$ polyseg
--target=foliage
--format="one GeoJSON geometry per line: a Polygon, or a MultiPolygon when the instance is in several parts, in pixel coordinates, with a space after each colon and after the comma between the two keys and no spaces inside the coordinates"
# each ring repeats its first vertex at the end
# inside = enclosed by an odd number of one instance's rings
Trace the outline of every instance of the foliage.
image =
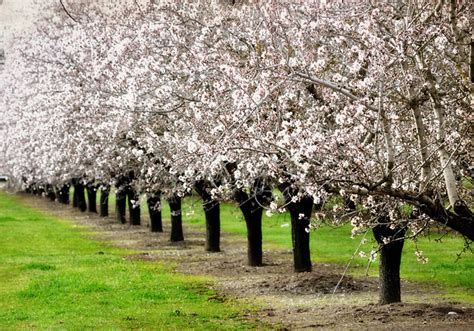
{"type": "MultiPolygon", "coordinates": [[[[76,5],[74,12],[80,13],[75,22],[54,6],[38,21],[35,31],[16,38],[2,76],[3,159],[10,175],[26,186],[32,183],[60,185],[75,178],[120,186],[129,181],[141,192],[163,191],[165,196],[189,193],[195,182],[204,179],[213,185],[210,191],[214,199],[226,200],[232,197],[236,189],[251,192],[262,178],[274,187],[286,182],[297,193],[292,200],[308,194],[317,203],[327,201],[335,192],[361,206],[355,213],[340,206],[333,209],[334,219],[350,220],[356,230],[375,225],[380,215],[389,215],[392,222],[410,226],[414,236],[435,220],[474,240],[474,223],[470,209],[472,196],[462,182],[462,176],[472,178],[471,85],[468,77],[469,11],[467,1],[363,1],[347,5],[340,1],[243,1],[233,5],[220,1],[202,0],[198,1],[162,1],[141,7],[131,0],[112,7],[101,2],[76,5]],[[409,216],[398,213],[400,204],[412,204],[417,210],[409,216]]],[[[269,206],[271,213],[283,208],[288,201],[275,200],[269,206]]]]}

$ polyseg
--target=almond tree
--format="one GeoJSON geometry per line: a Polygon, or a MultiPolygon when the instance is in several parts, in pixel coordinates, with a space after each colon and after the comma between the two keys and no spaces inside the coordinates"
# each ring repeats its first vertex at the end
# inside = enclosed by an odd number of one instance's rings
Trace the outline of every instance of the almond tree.
{"type": "MultiPolygon", "coordinates": [[[[426,217],[452,228],[472,240],[473,236],[472,215],[464,200],[469,196],[461,181],[468,178],[472,156],[469,151],[469,125],[463,120],[469,117],[471,101],[467,51],[469,43],[467,8],[464,2],[439,3],[434,6],[429,2],[386,4],[360,3],[355,14],[336,4],[320,7],[311,3],[286,4],[277,0],[260,5],[243,6],[222,20],[227,25],[198,22],[211,31],[209,36],[227,36],[208,43],[208,55],[219,54],[214,63],[208,63],[232,103],[222,97],[214,117],[218,119],[215,125],[225,131],[217,142],[221,152],[214,158],[233,165],[230,172],[235,180],[235,167],[242,182],[229,181],[233,185],[241,185],[248,190],[264,168],[266,176],[275,178],[277,183],[289,183],[292,189],[307,194],[317,202],[331,193],[339,193],[361,207],[350,212],[356,230],[362,226],[371,226],[381,247],[381,303],[399,301],[399,265],[404,234],[408,224],[416,236],[428,223],[426,217]],[[399,212],[400,205],[407,203],[417,209],[410,218],[399,212]]],[[[212,113],[213,108],[206,105],[205,110],[212,113]]]]}
{"type": "MultiPolygon", "coordinates": [[[[232,73],[231,79],[239,84],[243,95],[235,98],[232,113],[254,123],[241,131],[249,137],[248,144],[242,144],[241,149],[251,149],[262,155],[269,155],[273,148],[286,157],[283,164],[277,156],[278,182],[287,182],[288,176],[316,201],[330,193],[337,192],[359,203],[363,208],[351,211],[354,226],[372,226],[377,239],[381,244],[381,303],[400,301],[398,271],[402,245],[398,245],[408,224],[417,234],[426,223],[426,216],[459,232],[469,240],[474,239],[472,214],[465,202],[468,192],[461,183],[463,179],[473,180],[466,165],[471,164],[469,123],[472,101],[468,70],[469,25],[467,4],[461,1],[431,3],[426,1],[371,4],[363,2],[349,12],[342,6],[335,4],[321,8],[311,3],[296,4],[271,1],[249,10],[249,15],[237,31],[251,30],[238,38],[255,52],[235,69],[243,75],[232,73]],[[420,217],[402,218],[398,210],[399,204],[411,204],[420,213],[420,217]],[[277,134],[262,130],[262,123],[272,117],[276,111],[281,121],[274,122],[277,134]],[[366,210],[376,211],[375,219],[364,217],[366,210]],[[259,28],[252,27],[252,14],[259,28]]],[[[236,135],[231,128],[229,136],[236,135]]]]}
{"type": "MultiPolygon", "coordinates": [[[[141,6],[131,2],[114,8],[99,4],[80,5],[75,11],[84,15],[67,23],[56,13],[37,27],[36,33],[20,38],[15,54],[2,78],[5,122],[9,133],[3,148],[10,174],[28,184],[61,185],[73,180],[80,191],[82,185],[109,187],[115,185],[124,204],[123,193],[129,194],[130,208],[136,212],[139,192],[147,192],[150,203],[159,208],[158,194],[169,200],[172,210],[172,240],[182,240],[180,199],[195,187],[204,200],[209,238],[218,234],[218,201],[233,199],[238,202],[248,227],[249,265],[262,265],[261,220],[265,207],[271,213],[287,208],[291,213],[295,271],[311,271],[308,228],[314,204],[323,204],[332,194],[342,195],[349,209],[335,207],[331,216],[352,222],[355,231],[372,227],[381,251],[381,303],[400,301],[399,268],[404,237],[418,235],[433,220],[459,232],[472,242],[474,231],[469,194],[462,181],[472,181],[471,121],[472,89],[468,74],[469,18],[465,1],[355,2],[350,9],[339,2],[300,1],[238,2],[232,5],[218,1],[167,1],[141,6]],[[283,192],[283,201],[270,195],[275,186],[283,192]],[[399,211],[408,204],[413,208],[409,214],[399,211]]],[[[218,243],[208,241],[208,248],[219,250],[218,243]]],[[[121,220],[125,205],[119,203],[121,220]]]]}

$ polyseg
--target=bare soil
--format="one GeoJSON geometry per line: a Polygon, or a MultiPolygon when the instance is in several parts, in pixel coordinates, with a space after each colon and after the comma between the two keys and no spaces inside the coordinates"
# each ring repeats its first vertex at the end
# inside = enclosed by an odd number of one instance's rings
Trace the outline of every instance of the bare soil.
{"type": "Polygon", "coordinates": [[[373,330],[474,330],[474,305],[445,301],[439,297],[444,293],[441,289],[410,282],[402,282],[402,292],[404,303],[381,306],[376,304],[378,287],[377,278],[358,278],[346,275],[333,295],[333,291],[343,272],[343,266],[328,264],[313,264],[314,271],[309,273],[294,273],[292,269],[292,251],[274,250],[264,252],[264,267],[246,267],[246,239],[232,234],[223,233],[221,240],[222,253],[208,253],[204,251],[204,231],[202,227],[184,224],[185,242],[171,243],[169,239],[169,219],[164,218],[164,233],[150,233],[148,215],[142,212],[142,225],[134,226],[118,224],[113,217],[103,218],[87,212],[83,213],[72,208],[46,199],[23,194],[19,196],[25,204],[79,225],[91,227],[95,234],[90,237],[108,242],[115,246],[132,249],[134,253],[123,258],[134,260],[144,260],[165,262],[174,266],[177,272],[192,274],[213,276],[215,280],[213,287],[218,294],[213,300],[225,301],[229,298],[242,300],[262,307],[255,313],[247,313],[248,318],[263,320],[272,324],[274,329],[287,330],[311,329],[344,330],[366,329],[373,330]]]}

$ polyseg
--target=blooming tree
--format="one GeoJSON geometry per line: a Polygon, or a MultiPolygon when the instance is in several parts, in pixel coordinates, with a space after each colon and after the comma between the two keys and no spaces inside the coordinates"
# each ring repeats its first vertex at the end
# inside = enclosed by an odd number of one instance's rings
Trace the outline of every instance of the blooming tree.
{"type": "Polygon", "coordinates": [[[472,183],[472,84],[468,77],[470,34],[467,1],[361,1],[348,5],[339,1],[200,1],[167,1],[146,4],[126,1],[115,7],[101,2],[77,4],[69,14],[53,9],[36,27],[35,33],[18,37],[2,74],[2,152],[9,173],[26,184],[39,183],[61,187],[73,180],[78,192],[86,184],[92,201],[99,185],[107,196],[110,185],[117,187],[119,215],[123,221],[127,194],[133,223],[139,223],[139,193],[147,193],[151,214],[159,210],[161,196],[169,200],[172,211],[172,240],[182,240],[180,199],[194,189],[202,196],[208,222],[209,250],[219,250],[218,236],[219,230],[219,200],[237,200],[244,216],[248,231],[250,265],[262,264],[261,221],[264,208],[270,214],[287,208],[291,213],[295,271],[311,271],[308,228],[315,204],[322,208],[312,219],[329,218],[352,222],[355,234],[363,228],[372,228],[381,247],[382,303],[400,300],[399,288],[388,285],[399,282],[398,270],[405,234],[417,235],[434,220],[473,240],[472,197],[465,183],[472,183]],[[327,209],[332,196],[342,196],[345,205],[327,209]],[[279,188],[283,194],[272,197],[272,188],[279,188]]]}

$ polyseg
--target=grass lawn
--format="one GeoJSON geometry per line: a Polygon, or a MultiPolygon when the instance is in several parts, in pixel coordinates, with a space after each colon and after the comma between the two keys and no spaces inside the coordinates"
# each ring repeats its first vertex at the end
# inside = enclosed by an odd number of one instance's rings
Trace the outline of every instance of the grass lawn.
{"type": "Polygon", "coordinates": [[[253,308],[234,301],[218,302],[211,299],[216,294],[207,288],[211,279],[178,274],[162,264],[126,260],[122,257],[131,251],[110,247],[100,242],[88,239],[84,235],[87,229],[76,227],[69,222],[52,217],[21,205],[15,196],[0,192],[0,330],[12,330],[36,328],[45,329],[192,329],[244,329],[262,326],[243,319],[242,313],[253,308]]]}

